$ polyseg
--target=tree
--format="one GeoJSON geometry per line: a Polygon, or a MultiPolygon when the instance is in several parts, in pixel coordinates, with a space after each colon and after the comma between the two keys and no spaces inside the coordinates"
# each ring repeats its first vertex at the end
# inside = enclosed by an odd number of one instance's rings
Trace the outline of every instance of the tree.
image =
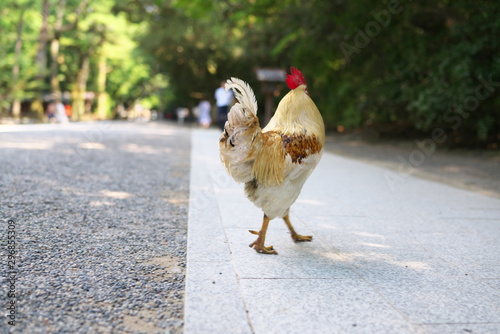
{"type": "Polygon", "coordinates": [[[49,40],[49,15],[50,5],[49,0],[43,0],[41,10],[42,17],[42,21],[39,32],[37,53],[36,58],[36,62],[38,66],[39,72],[39,79],[43,78],[46,74],[47,64],[47,53],[46,51],[47,47],[47,43],[49,40]]]}
{"type": "MultiPolygon", "coordinates": [[[[19,20],[17,26],[17,34],[15,46],[14,57],[14,64],[12,68],[12,74],[13,88],[15,89],[18,84],[19,78],[21,58],[22,40],[22,35],[24,20],[25,8],[20,8],[19,20]]],[[[14,99],[12,105],[12,114],[14,118],[20,118],[21,112],[21,102],[18,96],[14,96],[14,99]]]]}
{"type": "Polygon", "coordinates": [[[61,94],[59,82],[59,65],[60,39],[62,34],[69,31],[77,29],[79,19],[87,6],[88,0],[83,0],[79,3],[77,8],[71,21],[68,22],[63,25],[63,21],[66,8],[67,0],[59,0],[56,9],[56,19],[53,26],[51,35],[49,39],[50,41],[51,67],[50,76],[51,92],[53,97],[59,101],[61,98],[61,94]]]}
{"type": "Polygon", "coordinates": [[[242,1],[226,0],[63,0],[21,1],[5,0],[0,3],[0,72],[0,112],[11,109],[18,115],[19,101],[37,98],[39,107],[48,92],[57,97],[60,91],[72,91],[75,117],[109,117],[112,105],[123,104],[128,108],[139,102],[152,107],[171,108],[196,105],[201,98],[211,98],[220,80],[235,76],[245,79],[255,90],[261,106],[262,98],[254,72],[257,67],[299,67],[307,77],[310,92],[322,113],[329,130],[371,128],[383,135],[411,134],[424,136],[437,127],[446,130],[450,142],[477,144],[500,141],[499,91],[500,69],[500,3],[484,0],[473,4],[465,0],[410,1],[402,2],[388,0],[330,1],[324,0],[242,1]],[[84,95],[87,90],[97,94],[97,104],[85,106],[84,95]]]}
{"type": "Polygon", "coordinates": [[[21,104],[22,100],[31,95],[31,90],[38,86],[40,82],[32,82],[31,79],[37,70],[33,63],[36,53],[36,39],[38,27],[35,25],[36,18],[39,14],[34,2],[30,0],[20,1],[6,1],[0,2],[0,16],[3,18],[0,21],[0,53],[0,115],[8,113],[12,113],[13,118],[20,118],[21,104]]]}
{"type": "Polygon", "coordinates": [[[241,76],[257,87],[252,79],[255,66],[277,66],[285,68],[292,64],[302,69],[309,81],[311,94],[322,112],[328,129],[371,127],[383,134],[411,133],[424,135],[436,127],[444,127],[454,141],[482,142],[500,140],[495,134],[500,133],[499,90],[492,88],[485,100],[474,99],[474,91],[483,80],[500,80],[498,56],[500,49],[500,22],[499,18],[500,3],[485,0],[473,5],[466,0],[423,2],[374,1],[370,0],[350,1],[302,0],[236,2],[199,0],[191,1],[149,1],[131,0],[122,5],[131,20],[148,22],[150,29],[141,42],[142,47],[154,56],[160,67],[169,75],[176,98],[175,104],[190,103],[198,93],[209,94],[218,77],[241,76]],[[461,118],[460,124],[452,119],[461,118]]]}

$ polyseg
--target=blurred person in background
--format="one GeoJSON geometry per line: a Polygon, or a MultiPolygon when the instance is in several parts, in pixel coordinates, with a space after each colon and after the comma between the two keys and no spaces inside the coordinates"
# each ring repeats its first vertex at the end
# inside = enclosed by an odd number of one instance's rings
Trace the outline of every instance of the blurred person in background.
{"type": "Polygon", "coordinates": [[[66,109],[64,105],[61,101],[59,101],[56,103],[55,112],[55,119],[57,123],[68,123],[69,121],[68,117],[66,113],[66,109]]]}
{"type": "Polygon", "coordinates": [[[218,111],[217,114],[217,122],[219,127],[223,132],[225,123],[227,120],[227,115],[229,107],[231,104],[233,99],[233,95],[232,90],[226,91],[225,86],[226,85],[225,81],[222,81],[220,87],[216,89],[215,94],[215,98],[218,111]]]}
{"type": "Polygon", "coordinates": [[[206,128],[210,126],[211,122],[211,118],[210,114],[211,106],[210,102],[207,100],[202,100],[198,105],[198,121],[201,127],[206,128]]]}

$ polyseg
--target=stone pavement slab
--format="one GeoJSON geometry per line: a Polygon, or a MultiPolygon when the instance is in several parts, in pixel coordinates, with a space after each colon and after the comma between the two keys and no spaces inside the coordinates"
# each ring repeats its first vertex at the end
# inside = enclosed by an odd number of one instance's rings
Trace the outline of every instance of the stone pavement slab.
{"type": "Polygon", "coordinates": [[[396,187],[391,186],[393,171],[326,152],[291,210],[291,219],[298,232],[315,236],[311,243],[293,243],[284,223],[277,218],[271,222],[266,241],[277,249],[279,256],[258,254],[247,246],[256,238],[247,231],[260,229],[262,212],[244,197],[243,185],[234,183],[218,160],[218,132],[214,130],[192,130],[192,143],[185,313],[185,333],[455,333],[459,332],[500,333],[500,200],[414,177],[408,177],[396,187]]]}

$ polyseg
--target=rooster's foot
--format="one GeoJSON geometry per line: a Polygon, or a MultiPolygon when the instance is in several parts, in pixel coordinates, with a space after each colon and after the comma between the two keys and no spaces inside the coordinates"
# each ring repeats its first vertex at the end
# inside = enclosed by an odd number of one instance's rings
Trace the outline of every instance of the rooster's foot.
{"type": "Polygon", "coordinates": [[[297,234],[290,221],[288,215],[287,215],[283,217],[283,218],[290,231],[292,239],[296,242],[311,241],[313,237],[310,235],[306,235],[306,236],[298,234],[297,234]]]}
{"type": "Polygon", "coordinates": [[[273,249],[273,246],[267,246],[267,247],[261,244],[258,244],[254,242],[248,246],[255,248],[256,252],[264,254],[273,254],[277,255],[278,254],[276,250],[273,249]]]}
{"type": "Polygon", "coordinates": [[[310,235],[305,235],[307,236],[296,234],[292,234],[292,238],[295,242],[312,241],[312,238],[314,238],[310,235]]]}
{"type": "Polygon", "coordinates": [[[259,237],[252,243],[248,246],[254,248],[258,253],[267,254],[278,254],[276,250],[274,250],[273,246],[264,246],[260,236],[260,232],[250,230],[249,232],[253,234],[259,235],[259,237]]]}

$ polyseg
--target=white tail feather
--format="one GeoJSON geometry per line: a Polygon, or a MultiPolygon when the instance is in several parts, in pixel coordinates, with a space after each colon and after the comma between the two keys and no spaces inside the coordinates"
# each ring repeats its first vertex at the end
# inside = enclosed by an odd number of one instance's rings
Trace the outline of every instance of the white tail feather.
{"type": "Polygon", "coordinates": [[[228,114],[228,120],[225,125],[225,130],[220,139],[220,149],[221,159],[231,176],[238,182],[246,183],[253,179],[252,168],[255,157],[255,151],[252,147],[261,139],[255,140],[256,136],[261,132],[259,122],[256,116],[257,110],[257,102],[253,91],[247,83],[237,78],[227,79],[226,90],[233,89],[236,98],[238,102],[233,106],[228,114]]]}
{"type": "Polygon", "coordinates": [[[226,81],[226,90],[233,89],[236,98],[240,104],[247,108],[251,111],[254,116],[257,112],[257,103],[255,95],[251,87],[244,81],[234,77],[226,81]]]}

